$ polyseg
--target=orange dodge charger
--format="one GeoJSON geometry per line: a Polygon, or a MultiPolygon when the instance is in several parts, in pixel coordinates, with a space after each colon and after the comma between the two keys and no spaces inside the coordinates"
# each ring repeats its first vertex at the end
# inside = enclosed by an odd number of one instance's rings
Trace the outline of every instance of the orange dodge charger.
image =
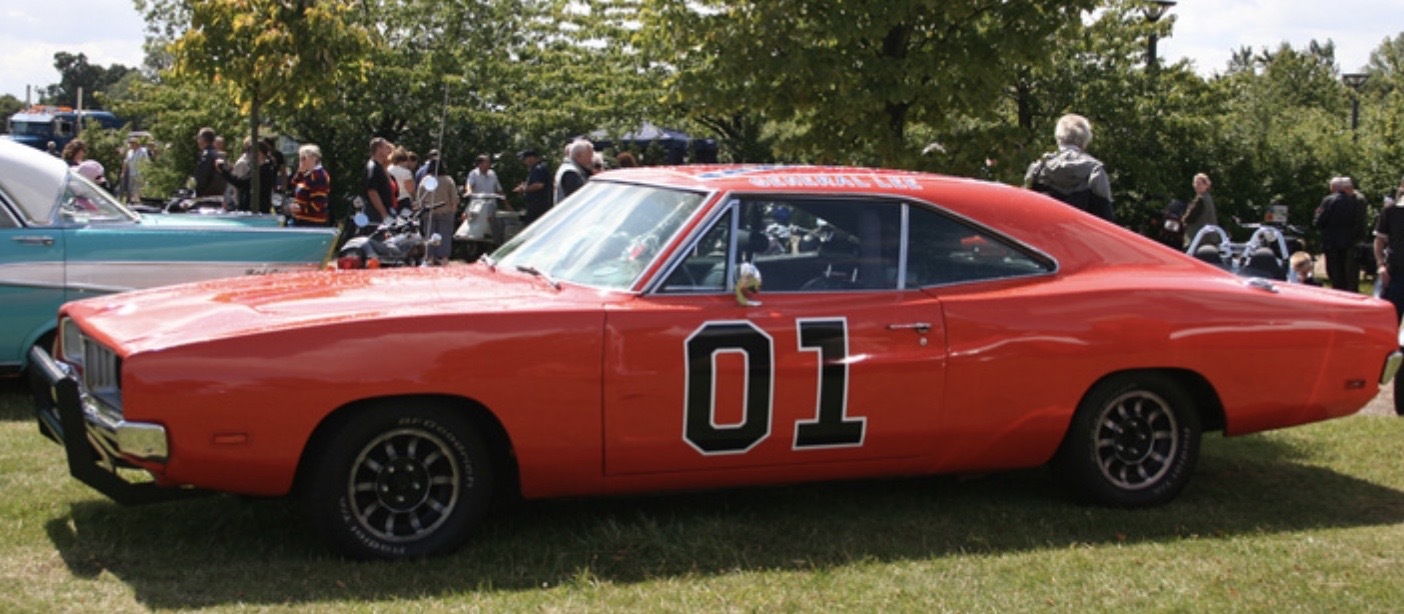
{"type": "Polygon", "coordinates": [[[359,558],[410,558],[453,551],[473,534],[498,496],[561,497],[1050,466],[1077,499],[1133,508],[1170,502],[1191,478],[1205,430],[1237,435],[1350,415],[1372,399],[1400,365],[1398,325],[1390,304],[1367,296],[1233,275],[1038,194],[1001,185],[923,174],[854,168],[707,166],[605,172],[492,254],[469,266],[289,274],[180,285],[65,304],[54,352],[32,351],[42,431],[63,444],[73,475],[120,503],[137,503],[210,492],[304,497],[313,526],[341,552],[359,558]]]}

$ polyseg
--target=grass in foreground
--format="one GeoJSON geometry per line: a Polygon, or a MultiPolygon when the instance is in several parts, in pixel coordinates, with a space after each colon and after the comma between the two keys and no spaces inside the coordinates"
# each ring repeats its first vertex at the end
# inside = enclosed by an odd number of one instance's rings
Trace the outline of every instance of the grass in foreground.
{"type": "Polygon", "coordinates": [[[1383,611],[1404,603],[1404,474],[1400,474],[1404,420],[1363,416],[1230,441],[1209,435],[1199,470],[1185,493],[1172,505],[1142,512],[1081,507],[1067,501],[1044,470],[1022,471],[972,478],[930,478],[812,485],[650,497],[524,503],[496,512],[483,532],[456,556],[403,563],[356,563],[335,559],[310,535],[299,507],[291,502],[220,497],[138,508],[120,508],[68,477],[60,449],[38,435],[16,386],[0,387],[0,611],[287,608],[338,612],[398,609],[740,611],[773,610],[1218,610],[1383,611]]]}

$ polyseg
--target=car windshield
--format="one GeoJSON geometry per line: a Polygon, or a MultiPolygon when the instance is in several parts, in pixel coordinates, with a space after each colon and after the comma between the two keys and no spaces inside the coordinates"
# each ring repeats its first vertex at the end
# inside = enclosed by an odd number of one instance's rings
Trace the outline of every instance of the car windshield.
{"type": "Polygon", "coordinates": [[[108,193],[77,174],[70,171],[59,204],[59,210],[63,223],[83,223],[109,221],[137,221],[138,216],[121,205],[108,193]]]}
{"type": "Polygon", "coordinates": [[[540,274],[553,281],[567,281],[589,286],[616,289],[629,289],[655,257],[702,204],[706,195],[696,192],[605,182],[592,182],[498,250],[493,257],[501,267],[540,274]]]}

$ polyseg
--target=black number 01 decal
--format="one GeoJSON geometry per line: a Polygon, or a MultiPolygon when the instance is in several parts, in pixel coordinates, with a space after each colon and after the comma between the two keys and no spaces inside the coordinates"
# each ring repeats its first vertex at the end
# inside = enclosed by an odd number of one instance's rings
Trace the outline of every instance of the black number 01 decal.
{"type": "MultiPolygon", "coordinates": [[[[771,435],[775,367],[773,338],[750,322],[708,322],[687,338],[685,351],[686,365],[684,439],[694,448],[705,455],[745,453],[771,435]],[[737,424],[718,424],[716,420],[716,357],[728,353],[740,354],[746,362],[742,419],[737,424]]],[[[848,357],[847,321],[841,318],[801,319],[796,322],[799,350],[818,353],[818,399],[814,420],[799,421],[795,427],[793,449],[805,449],[862,446],[867,419],[847,417],[848,357]]]]}

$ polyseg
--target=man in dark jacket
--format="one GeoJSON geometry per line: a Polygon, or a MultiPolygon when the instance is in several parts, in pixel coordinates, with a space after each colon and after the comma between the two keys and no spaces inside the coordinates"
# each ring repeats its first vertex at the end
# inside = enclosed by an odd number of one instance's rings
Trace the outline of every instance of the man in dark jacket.
{"type": "Polygon", "coordinates": [[[1357,244],[1362,240],[1366,224],[1366,207],[1364,202],[1356,196],[1350,177],[1338,177],[1331,180],[1332,194],[1322,201],[1315,213],[1314,224],[1321,232],[1323,251],[1328,278],[1332,288],[1352,292],[1359,292],[1359,274],[1355,253],[1357,244]]]}
{"type": "Polygon", "coordinates": [[[524,224],[529,224],[545,214],[553,205],[552,176],[536,150],[527,148],[518,154],[528,169],[527,179],[517,186],[514,191],[524,195],[526,203],[526,214],[523,220],[524,224]]]}
{"type": "Polygon", "coordinates": [[[1029,166],[1024,183],[1025,187],[1048,195],[1093,215],[1115,223],[1109,180],[1102,163],[1083,151],[1093,138],[1090,123],[1084,116],[1068,114],[1059,119],[1055,128],[1055,138],[1060,150],[1045,155],[1029,166]]]}
{"type": "Polygon", "coordinates": [[[205,127],[199,130],[196,138],[199,151],[194,175],[195,181],[195,193],[196,197],[215,196],[223,196],[226,190],[226,180],[218,173],[217,163],[220,158],[221,154],[214,146],[215,134],[213,128],[205,127]]]}
{"type": "MultiPolygon", "coordinates": [[[[1374,229],[1373,253],[1379,266],[1377,270],[1378,280],[1383,287],[1382,297],[1394,305],[1397,318],[1404,317],[1404,201],[1396,200],[1395,204],[1384,206],[1381,210],[1374,229]]],[[[1401,391],[1393,394],[1396,414],[1404,418],[1404,368],[1395,375],[1394,390],[1401,391]]],[[[1401,195],[1404,195],[1404,180],[1401,180],[1401,195]]]]}

